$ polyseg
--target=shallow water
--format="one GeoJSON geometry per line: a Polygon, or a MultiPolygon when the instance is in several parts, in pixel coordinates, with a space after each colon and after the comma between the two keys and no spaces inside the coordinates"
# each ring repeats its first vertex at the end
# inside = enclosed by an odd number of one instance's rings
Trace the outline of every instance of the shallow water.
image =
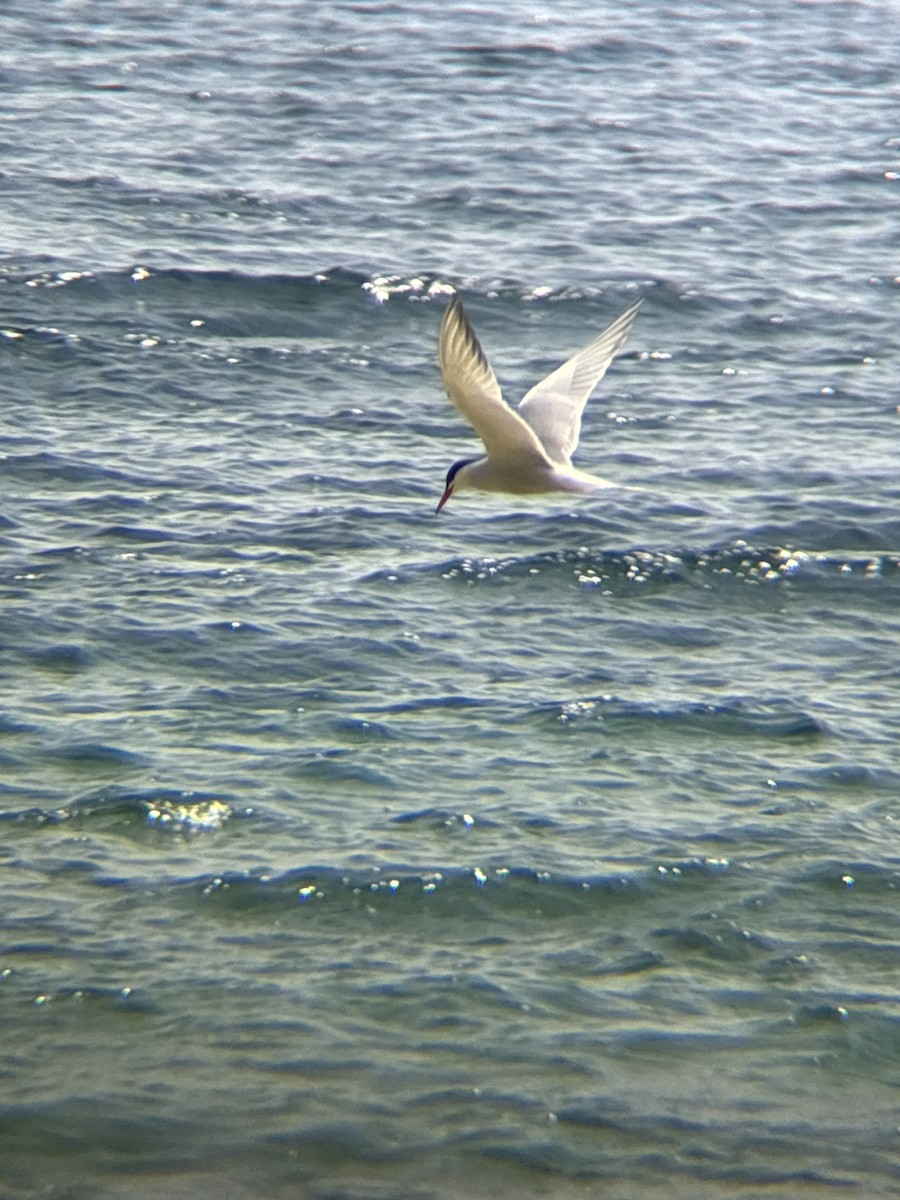
{"type": "Polygon", "coordinates": [[[310,1197],[898,1195],[898,728],[900,551],[893,360],[897,300],[891,206],[898,179],[892,9],[880,3],[601,9],[572,1],[542,13],[519,3],[465,12],[429,4],[148,6],[11,8],[0,66],[7,95],[0,300],[2,374],[0,864],[2,868],[0,1193],[10,1197],[310,1197]],[[478,444],[444,397],[433,354],[440,311],[457,288],[511,401],[642,294],[632,338],[587,410],[578,463],[628,487],[581,499],[460,496],[434,517],[447,467],[478,444]]]}

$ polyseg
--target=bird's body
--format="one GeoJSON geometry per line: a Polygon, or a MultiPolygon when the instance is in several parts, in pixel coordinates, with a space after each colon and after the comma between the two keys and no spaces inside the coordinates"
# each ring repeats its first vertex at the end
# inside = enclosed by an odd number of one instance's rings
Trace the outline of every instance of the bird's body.
{"type": "Polygon", "coordinates": [[[521,495],[545,493],[554,491],[573,492],[588,492],[615,485],[599,477],[572,467],[557,466],[537,460],[524,466],[520,460],[498,460],[486,456],[479,458],[460,460],[455,477],[465,468],[465,487],[487,491],[495,491],[521,495]]]}
{"type": "Polygon", "coordinates": [[[518,494],[557,492],[589,492],[617,485],[574,467],[570,458],[577,445],[584,405],[629,333],[640,302],[633,304],[602,333],[528,392],[515,411],[504,402],[496,377],[459,300],[454,295],[442,319],[438,342],[438,360],[449,398],[482,438],[487,455],[461,460],[451,467],[437,512],[454,493],[469,488],[518,494]]]}

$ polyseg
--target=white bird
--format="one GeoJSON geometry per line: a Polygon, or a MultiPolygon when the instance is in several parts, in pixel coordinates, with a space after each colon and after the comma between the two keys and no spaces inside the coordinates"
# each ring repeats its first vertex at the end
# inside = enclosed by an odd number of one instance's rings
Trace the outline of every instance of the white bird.
{"type": "Polygon", "coordinates": [[[486,456],[461,459],[448,470],[445,490],[437,507],[438,513],[451,496],[466,488],[522,494],[553,492],[588,492],[617,485],[571,466],[571,456],[578,444],[582,415],[586,402],[627,337],[641,302],[635,302],[599,335],[527,393],[515,411],[503,400],[499,384],[458,297],[454,295],[443,316],[438,337],[438,360],[447,394],[454,405],[475,429],[485,446],[486,456]]]}

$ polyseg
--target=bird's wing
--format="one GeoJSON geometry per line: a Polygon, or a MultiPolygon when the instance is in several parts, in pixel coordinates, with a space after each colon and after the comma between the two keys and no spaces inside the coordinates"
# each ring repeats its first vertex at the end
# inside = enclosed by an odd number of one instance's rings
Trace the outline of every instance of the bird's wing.
{"type": "Polygon", "coordinates": [[[520,460],[537,461],[549,466],[548,459],[533,428],[503,401],[498,381],[458,298],[455,294],[444,313],[438,337],[438,360],[448,396],[455,406],[474,428],[483,442],[489,458],[501,461],[520,460]]]}
{"type": "Polygon", "coordinates": [[[549,458],[556,464],[567,464],[578,443],[583,409],[590,395],[603,376],[614,356],[626,339],[640,304],[639,299],[593,340],[528,392],[519,405],[519,411],[535,432],[549,458]]]}

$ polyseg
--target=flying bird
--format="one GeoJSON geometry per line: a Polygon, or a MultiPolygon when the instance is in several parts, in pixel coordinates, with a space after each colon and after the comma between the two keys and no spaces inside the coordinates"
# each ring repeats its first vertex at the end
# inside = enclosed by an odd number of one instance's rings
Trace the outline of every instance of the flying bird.
{"type": "Polygon", "coordinates": [[[502,398],[500,386],[459,299],[454,294],[443,316],[438,336],[438,360],[446,391],[453,404],[475,429],[484,444],[486,455],[460,459],[448,470],[445,489],[435,512],[439,512],[453,494],[468,489],[524,494],[552,492],[589,492],[617,485],[572,466],[571,457],[579,441],[582,414],[586,402],[627,337],[642,300],[631,305],[599,335],[529,391],[514,411],[502,398]]]}

